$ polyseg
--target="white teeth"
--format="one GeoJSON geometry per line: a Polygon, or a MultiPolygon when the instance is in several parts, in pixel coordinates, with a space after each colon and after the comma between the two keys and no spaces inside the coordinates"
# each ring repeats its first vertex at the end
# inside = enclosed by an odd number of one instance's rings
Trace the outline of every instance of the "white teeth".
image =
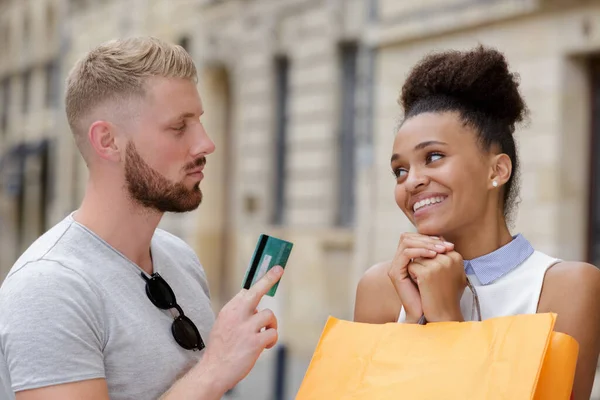
{"type": "Polygon", "coordinates": [[[446,197],[432,197],[420,201],[414,204],[413,207],[413,211],[416,211],[415,212],[419,209],[426,206],[442,202],[445,198],[446,197]]]}

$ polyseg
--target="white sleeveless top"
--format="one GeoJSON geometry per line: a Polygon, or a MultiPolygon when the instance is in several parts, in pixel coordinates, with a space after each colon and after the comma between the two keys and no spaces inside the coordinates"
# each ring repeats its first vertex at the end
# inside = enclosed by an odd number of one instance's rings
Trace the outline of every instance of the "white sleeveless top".
{"type": "MultiPolygon", "coordinates": [[[[531,255],[515,268],[492,283],[484,286],[473,273],[467,275],[477,292],[480,304],[482,320],[497,317],[521,314],[536,314],[544,278],[547,270],[552,266],[562,261],[535,250],[531,255]]],[[[460,304],[465,321],[477,320],[476,312],[473,308],[473,295],[467,287],[462,296],[460,304]]],[[[404,322],[407,317],[402,307],[399,317],[398,322],[404,322]]]]}

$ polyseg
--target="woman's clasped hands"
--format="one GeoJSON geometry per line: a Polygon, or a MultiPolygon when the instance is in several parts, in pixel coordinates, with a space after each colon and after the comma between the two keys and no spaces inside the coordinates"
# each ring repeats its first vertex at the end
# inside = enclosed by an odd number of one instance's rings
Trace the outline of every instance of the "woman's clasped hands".
{"type": "Polygon", "coordinates": [[[464,320],[460,307],[460,299],[467,285],[467,281],[462,256],[454,250],[454,245],[446,241],[442,238],[414,233],[403,233],[400,238],[399,244],[388,273],[405,310],[407,323],[417,323],[423,314],[428,322],[459,321],[464,320]]]}

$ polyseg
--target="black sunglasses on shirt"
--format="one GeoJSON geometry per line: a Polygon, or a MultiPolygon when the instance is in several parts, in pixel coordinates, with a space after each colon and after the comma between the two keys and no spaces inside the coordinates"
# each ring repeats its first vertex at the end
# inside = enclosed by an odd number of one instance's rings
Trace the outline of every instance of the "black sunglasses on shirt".
{"type": "Polygon", "coordinates": [[[183,348],[189,350],[199,351],[205,348],[205,344],[196,326],[184,313],[180,306],[177,304],[175,295],[173,291],[166,281],[156,272],[149,278],[141,271],[141,276],[146,282],[145,290],[148,297],[153,304],[158,308],[164,310],[176,309],[179,315],[175,318],[172,324],[171,329],[175,341],[183,348]]]}

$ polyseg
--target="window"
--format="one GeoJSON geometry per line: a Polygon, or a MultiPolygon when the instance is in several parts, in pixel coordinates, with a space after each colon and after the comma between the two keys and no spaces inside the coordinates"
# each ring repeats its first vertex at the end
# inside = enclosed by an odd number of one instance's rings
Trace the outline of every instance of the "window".
{"type": "Polygon", "coordinates": [[[6,78],[1,82],[1,86],[0,88],[2,96],[2,105],[0,115],[0,130],[5,134],[8,127],[8,117],[10,106],[10,79],[6,78]]]}
{"type": "Polygon", "coordinates": [[[69,3],[69,13],[74,14],[76,14],[85,11],[89,4],[88,5],[88,0],[70,0],[69,3]]]}
{"type": "Polygon", "coordinates": [[[275,61],[275,87],[276,85],[275,102],[276,117],[275,124],[275,138],[274,193],[273,224],[282,224],[284,219],[285,199],[285,181],[287,148],[286,144],[288,112],[288,98],[289,62],[287,58],[283,57],[278,57],[275,61]]]}
{"type": "Polygon", "coordinates": [[[50,151],[51,147],[49,141],[43,141],[40,145],[39,153],[38,153],[40,165],[39,185],[40,189],[38,200],[38,213],[39,217],[37,234],[41,235],[48,229],[47,225],[49,206],[51,199],[52,177],[50,159],[50,151]]]}
{"type": "Polygon", "coordinates": [[[190,38],[187,36],[183,36],[179,39],[178,44],[179,45],[182,47],[189,53],[191,52],[190,45],[190,38]]]}
{"type": "Polygon", "coordinates": [[[351,226],[354,221],[355,195],[355,114],[357,57],[358,51],[357,44],[342,44],[339,49],[340,79],[340,97],[341,101],[339,117],[338,150],[339,148],[337,172],[338,170],[337,211],[336,224],[342,226],[351,226]]]}
{"type": "Polygon", "coordinates": [[[23,78],[22,105],[22,110],[24,114],[28,113],[30,109],[30,99],[31,83],[32,71],[28,70],[24,73],[23,78]]]}
{"type": "Polygon", "coordinates": [[[27,50],[30,46],[31,30],[31,24],[29,12],[28,14],[26,10],[23,25],[23,48],[27,50]]]}
{"type": "Polygon", "coordinates": [[[0,50],[6,54],[8,53],[9,45],[9,27],[7,21],[4,21],[0,26],[0,50]]]}
{"type": "Polygon", "coordinates": [[[46,14],[46,32],[47,30],[46,36],[48,40],[52,40],[56,35],[56,27],[57,29],[56,20],[56,15],[55,10],[52,3],[50,1],[47,5],[46,14]]]}
{"type": "Polygon", "coordinates": [[[58,103],[58,91],[56,90],[57,84],[57,75],[58,73],[56,60],[53,60],[46,64],[45,69],[45,77],[46,81],[45,94],[45,101],[46,107],[51,108],[56,107],[58,103]]]}
{"type": "Polygon", "coordinates": [[[592,122],[591,126],[592,132],[591,136],[590,179],[589,212],[588,227],[588,262],[596,266],[600,266],[600,158],[596,156],[600,148],[600,58],[592,60],[591,77],[591,104],[592,110],[591,114],[592,122]]]}
{"type": "Polygon", "coordinates": [[[13,38],[13,33],[9,24],[7,23],[5,27],[5,40],[6,46],[5,50],[6,54],[10,55],[12,50],[13,44],[12,42],[13,38]]]}
{"type": "Polygon", "coordinates": [[[28,246],[47,229],[46,223],[48,215],[50,200],[51,179],[49,158],[50,154],[50,144],[47,139],[37,142],[24,143],[19,146],[15,161],[18,169],[16,191],[17,207],[16,213],[17,219],[17,232],[19,243],[19,249],[23,250],[28,246]]]}

